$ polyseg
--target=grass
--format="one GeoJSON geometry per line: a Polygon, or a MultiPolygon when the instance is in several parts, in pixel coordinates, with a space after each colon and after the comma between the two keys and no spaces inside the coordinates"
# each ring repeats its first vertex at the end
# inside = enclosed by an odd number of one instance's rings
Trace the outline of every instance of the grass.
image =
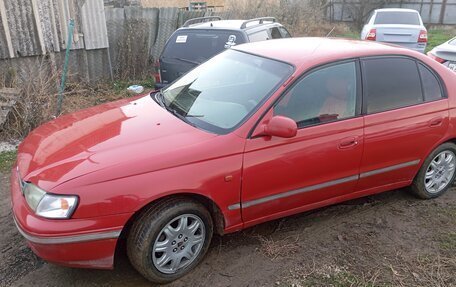
{"type": "Polygon", "coordinates": [[[456,232],[451,233],[445,234],[440,237],[440,248],[443,250],[453,252],[451,253],[456,252],[456,232]]]}
{"type": "Polygon", "coordinates": [[[285,284],[285,286],[302,286],[309,287],[320,286],[343,287],[355,286],[358,287],[381,287],[392,286],[392,285],[381,283],[377,283],[375,278],[363,278],[352,273],[348,271],[341,271],[336,273],[330,274],[313,274],[304,279],[298,282],[289,284],[285,284]]]}
{"type": "Polygon", "coordinates": [[[436,29],[430,29],[428,32],[428,44],[426,49],[426,53],[427,52],[431,50],[435,47],[442,44],[447,41],[454,37],[450,30],[436,29]]]}
{"type": "Polygon", "coordinates": [[[16,159],[17,152],[15,151],[8,151],[6,152],[1,152],[0,155],[0,172],[4,173],[9,172],[16,159]]]}
{"type": "Polygon", "coordinates": [[[339,34],[336,34],[335,37],[338,37],[352,39],[360,39],[360,32],[354,31],[356,32],[350,31],[342,33],[339,34]]]}

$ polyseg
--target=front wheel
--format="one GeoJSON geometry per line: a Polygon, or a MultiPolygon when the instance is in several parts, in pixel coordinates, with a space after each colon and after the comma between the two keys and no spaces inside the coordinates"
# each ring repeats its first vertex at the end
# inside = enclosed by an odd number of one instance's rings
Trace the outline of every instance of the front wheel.
{"type": "Polygon", "coordinates": [[[133,266],[145,277],[149,280],[156,283],[167,283],[182,277],[199,264],[209,247],[213,231],[213,226],[210,214],[202,204],[189,199],[176,197],[168,199],[151,206],[140,215],[134,223],[127,239],[127,254],[133,266]]]}
{"type": "Polygon", "coordinates": [[[441,145],[432,152],[425,161],[414,180],[412,187],[413,192],[419,197],[425,199],[435,198],[445,193],[452,184],[455,178],[456,156],[456,145],[452,143],[446,143],[441,145]]]}

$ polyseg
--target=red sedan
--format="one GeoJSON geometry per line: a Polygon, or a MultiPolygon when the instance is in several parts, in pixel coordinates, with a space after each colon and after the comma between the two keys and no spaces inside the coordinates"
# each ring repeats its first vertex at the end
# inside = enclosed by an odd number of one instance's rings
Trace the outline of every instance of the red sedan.
{"type": "Polygon", "coordinates": [[[193,70],[162,91],[136,98],[107,104],[63,116],[36,129],[20,144],[17,162],[10,179],[14,217],[17,227],[37,255],[48,261],[73,267],[112,268],[116,245],[120,238],[125,238],[129,257],[133,266],[150,281],[166,283],[182,276],[200,263],[208,249],[213,233],[223,234],[237,231],[262,222],[368,195],[408,186],[420,198],[428,199],[442,195],[451,185],[455,176],[456,150],[456,74],[426,56],[407,49],[369,42],[313,38],[276,40],[242,45],[224,52],[193,70]]]}

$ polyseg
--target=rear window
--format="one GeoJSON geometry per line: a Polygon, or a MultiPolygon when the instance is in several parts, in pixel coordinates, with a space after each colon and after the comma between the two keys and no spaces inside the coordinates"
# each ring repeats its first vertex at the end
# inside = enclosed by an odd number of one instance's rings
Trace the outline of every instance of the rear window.
{"type": "Polygon", "coordinates": [[[231,47],[245,42],[243,35],[241,33],[233,31],[188,31],[183,31],[173,34],[163,52],[162,57],[171,58],[179,58],[194,61],[200,63],[231,47]]]}
{"type": "Polygon", "coordinates": [[[374,24],[395,24],[416,25],[421,25],[419,14],[414,12],[377,12],[377,13],[374,24]]]}
{"type": "Polygon", "coordinates": [[[431,101],[438,100],[442,98],[442,90],[440,86],[439,82],[435,76],[428,68],[421,64],[419,64],[419,69],[421,77],[425,101],[431,101]]]}
{"type": "Polygon", "coordinates": [[[449,43],[451,45],[452,45],[456,46],[456,38],[452,39],[449,43]]]}

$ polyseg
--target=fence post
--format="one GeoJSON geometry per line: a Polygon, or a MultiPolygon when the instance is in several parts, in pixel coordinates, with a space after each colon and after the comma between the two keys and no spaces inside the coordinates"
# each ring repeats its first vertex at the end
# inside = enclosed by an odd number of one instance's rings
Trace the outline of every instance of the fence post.
{"type": "Polygon", "coordinates": [[[442,0],[440,15],[439,20],[439,24],[443,24],[445,15],[446,8],[447,4],[447,0],[442,0]]]}
{"type": "Polygon", "coordinates": [[[68,69],[69,55],[72,43],[73,38],[74,24],[74,20],[70,19],[68,30],[68,39],[67,41],[63,72],[62,74],[60,90],[59,91],[58,101],[57,108],[56,117],[60,116],[61,111],[63,98],[63,94],[65,87],[65,83],[68,69]]]}

